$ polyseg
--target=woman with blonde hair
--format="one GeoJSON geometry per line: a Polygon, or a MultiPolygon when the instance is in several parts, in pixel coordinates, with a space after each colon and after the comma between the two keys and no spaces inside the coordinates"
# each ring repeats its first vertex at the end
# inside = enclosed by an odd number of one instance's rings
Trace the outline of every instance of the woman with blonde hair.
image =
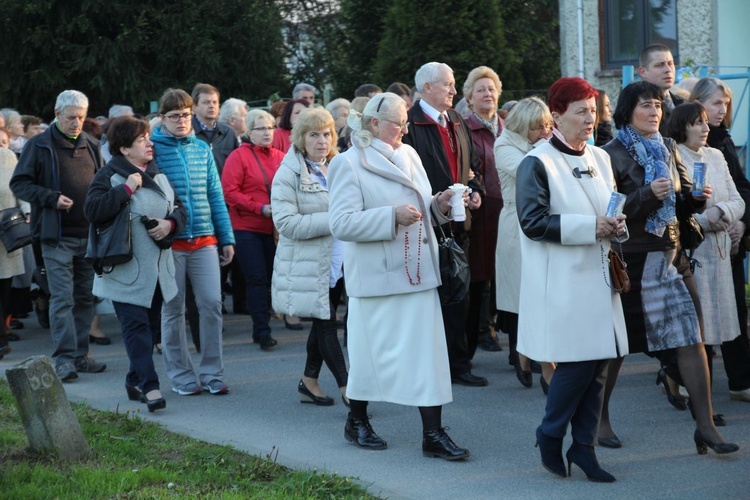
{"type": "MultiPolygon", "coordinates": [[[[509,337],[509,361],[515,368],[517,378],[525,388],[533,386],[530,362],[528,358],[517,352],[519,297],[521,281],[521,253],[518,220],[516,209],[516,173],[521,160],[533,149],[546,142],[552,131],[552,117],[546,104],[539,97],[527,97],[516,103],[508,115],[505,124],[505,128],[494,144],[495,163],[503,194],[504,208],[500,215],[497,233],[503,236],[498,240],[495,258],[497,291],[496,300],[498,311],[498,325],[509,337]]],[[[542,363],[543,373],[540,382],[545,393],[554,370],[554,365],[550,363],[542,363]]]]}
{"type": "Polygon", "coordinates": [[[469,309],[466,331],[469,358],[473,358],[478,345],[487,351],[501,351],[500,346],[493,337],[490,329],[494,316],[494,309],[491,305],[493,282],[495,275],[495,250],[498,237],[498,220],[504,204],[493,151],[493,144],[503,130],[504,123],[497,113],[498,100],[503,87],[496,72],[487,66],[479,66],[471,70],[462,89],[469,108],[469,113],[466,122],[471,132],[474,151],[479,161],[478,172],[484,181],[485,193],[480,207],[472,211],[472,228],[470,232],[469,259],[471,274],[469,309]]]}
{"type": "Polygon", "coordinates": [[[298,385],[301,402],[324,406],[334,405],[334,400],[326,395],[319,386],[318,378],[324,361],[333,374],[340,389],[344,403],[349,404],[345,397],[348,374],[337,332],[336,309],[342,297],[344,287],[343,272],[343,249],[340,241],[332,237],[329,222],[328,163],[336,154],[336,138],[335,121],[329,112],[321,108],[309,108],[302,111],[292,130],[292,147],[284,158],[274,179],[271,200],[274,222],[280,235],[274,262],[272,285],[272,298],[274,310],[293,316],[313,317],[312,325],[307,342],[307,356],[303,376],[298,385]]]}

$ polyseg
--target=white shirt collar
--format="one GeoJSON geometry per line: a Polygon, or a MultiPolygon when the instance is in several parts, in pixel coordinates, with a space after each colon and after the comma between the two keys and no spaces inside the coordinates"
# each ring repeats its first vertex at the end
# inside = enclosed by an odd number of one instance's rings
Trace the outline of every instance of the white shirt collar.
{"type": "MultiPolygon", "coordinates": [[[[441,113],[429,104],[423,99],[419,99],[419,103],[425,113],[433,120],[439,124],[439,116],[444,113],[441,113]]],[[[447,115],[446,117],[446,123],[447,121],[447,115]]]]}

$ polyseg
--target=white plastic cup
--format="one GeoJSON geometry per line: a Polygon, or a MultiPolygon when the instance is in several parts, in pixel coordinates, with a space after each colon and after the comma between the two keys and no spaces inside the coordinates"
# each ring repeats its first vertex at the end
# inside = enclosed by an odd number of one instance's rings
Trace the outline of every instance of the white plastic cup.
{"type": "Polygon", "coordinates": [[[452,213],[452,217],[454,221],[466,221],[466,215],[463,197],[464,192],[469,188],[462,184],[456,183],[449,188],[454,192],[454,196],[450,198],[450,202],[452,213]]]}

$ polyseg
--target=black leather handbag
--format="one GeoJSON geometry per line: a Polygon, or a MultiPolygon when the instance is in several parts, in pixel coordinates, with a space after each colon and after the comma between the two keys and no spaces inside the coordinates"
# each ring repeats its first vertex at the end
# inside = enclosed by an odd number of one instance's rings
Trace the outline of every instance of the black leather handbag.
{"type": "Polygon", "coordinates": [[[32,235],[31,226],[26,220],[24,213],[18,207],[12,207],[0,211],[0,236],[7,252],[10,253],[32,243],[32,235]]]}
{"type": "Polygon", "coordinates": [[[116,265],[125,263],[133,259],[131,216],[130,204],[128,202],[109,224],[105,225],[90,224],[87,250],[85,260],[91,262],[97,275],[107,274],[111,272],[116,265]]]}
{"type": "Polygon", "coordinates": [[[441,237],[438,243],[440,271],[442,284],[438,289],[441,304],[446,305],[457,303],[462,301],[468,292],[470,284],[470,271],[467,255],[455,241],[452,231],[449,236],[446,236],[442,228],[438,226],[441,237]]]}
{"type": "Polygon", "coordinates": [[[679,195],[676,208],[680,234],[679,238],[682,249],[686,251],[697,249],[699,245],[703,242],[705,238],[704,231],[692,213],[688,209],[686,204],[679,195]]]}

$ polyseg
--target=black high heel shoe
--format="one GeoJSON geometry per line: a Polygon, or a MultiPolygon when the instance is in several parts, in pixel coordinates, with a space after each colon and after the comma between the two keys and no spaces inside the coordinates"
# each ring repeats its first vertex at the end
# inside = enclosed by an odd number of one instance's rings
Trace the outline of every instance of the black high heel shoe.
{"type": "Polygon", "coordinates": [[[608,483],[617,481],[615,477],[601,468],[596,457],[593,446],[585,446],[574,442],[567,452],[566,456],[568,463],[568,475],[572,475],[572,464],[574,463],[580,467],[586,475],[589,481],[596,482],[604,482],[608,483]]]}
{"type": "Polygon", "coordinates": [[[162,409],[166,408],[166,400],[162,397],[155,399],[151,400],[146,397],[146,395],[143,395],[142,402],[146,404],[149,412],[154,412],[155,410],[162,409]]]}
{"type": "Polygon", "coordinates": [[[90,344],[103,345],[109,345],[111,344],[111,340],[110,338],[106,336],[102,337],[92,336],[94,335],[89,335],[89,340],[90,344]]]}
{"type": "Polygon", "coordinates": [[[544,375],[540,375],[540,385],[546,397],[548,395],[549,387],[549,385],[544,377],[544,375]]]}
{"type": "Polygon", "coordinates": [[[141,402],[142,400],[143,395],[140,390],[135,387],[126,384],[125,386],[128,397],[128,400],[141,402]]]}
{"type": "Polygon", "coordinates": [[[664,387],[668,401],[673,407],[681,411],[688,409],[687,403],[684,398],[678,395],[675,395],[672,393],[667,380],[668,377],[662,367],[657,374],[656,385],[660,385],[660,384],[664,387]]]}
{"type": "Polygon", "coordinates": [[[719,442],[715,443],[710,441],[696,428],[694,435],[694,440],[698,454],[702,455],[707,454],[707,447],[710,447],[716,454],[726,454],[735,452],[739,450],[739,446],[734,443],[723,443],[719,442]]]}
{"type": "Polygon", "coordinates": [[[126,384],[126,390],[129,400],[133,401],[137,401],[146,404],[149,412],[154,412],[155,410],[162,409],[166,408],[166,402],[163,397],[151,400],[147,398],[145,394],[142,393],[142,391],[135,387],[126,384]]]}
{"type": "Polygon", "coordinates": [[[565,466],[562,456],[562,449],[563,439],[550,437],[543,433],[540,426],[536,431],[537,442],[535,446],[539,448],[543,467],[550,472],[559,477],[563,478],[567,477],[565,466]]]}
{"type": "MultiPolygon", "coordinates": [[[[726,426],[726,421],[724,418],[723,414],[713,414],[712,416],[713,422],[715,427],[722,427],[726,426]]],[[[688,399],[687,402],[688,410],[689,408],[693,421],[697,420],[695,414],[691,399],[688,399]]]]}
{"type": "Polygon", "coordinates": [[[291,323],[287,320],[287,316],[285,314],[283,317],[286,329],[292,330],[294,331],[298,331],[303,329],[303,325],[300,322],[296,323],[291,323]]]}
{"type": "Polygon", "coordinates": [[[313,394],[304,384],[301,379],[298,385],[298,391],[300,394],[300,403],[313,404],[320,406],[331,406],[335,404],[333,398],[327,396],[319,397],[313,394]]]}
{"type": "Polygon", "coordinates": [[[519,361],[514,365],[516,376],[517,378],[522,385],[527,388],[531,388],[533,384],[532,371],[526,371],[522,369],[520,361],[519,361]]]}

